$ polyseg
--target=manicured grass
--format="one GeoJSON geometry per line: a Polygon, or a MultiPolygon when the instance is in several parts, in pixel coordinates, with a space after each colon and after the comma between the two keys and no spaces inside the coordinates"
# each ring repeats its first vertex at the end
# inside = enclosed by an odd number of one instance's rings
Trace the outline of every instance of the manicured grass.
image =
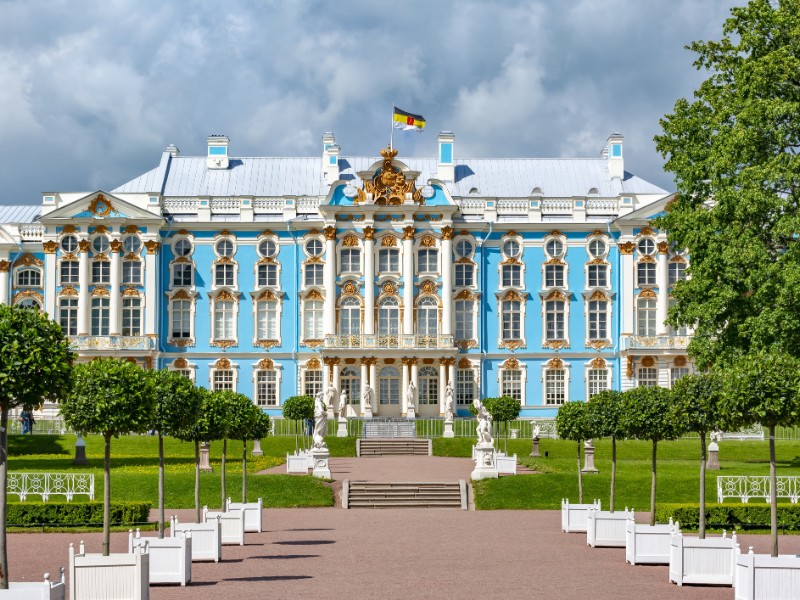
{"type": "MultiPolygon", "coordinates": [[[[260,471],[282,464],[287,451],[294,451],[295,439],[286,437],[271,437],[262,441],[263,457],[251,457],[252,444],[248,445],[247,500],[253,501],[262,496],[266,507],[299,507],[332,506],[333,494],[328,484],[310,476],[256,475],[260,471]]],[[[103,499],[103,437],[90,435],[85,438],[88,466],[73,465],[75,436],[9,436],[9,467],[11,471],[61,472],[68,471],[95,473],[95,499],[103,499]]],[[[126,436],[111,440],[111,487],[113,499],[144,500],[157,507],[158,493],[158,449],[156,436],[126,436]]],[[[165,437],[165,507],[173,509],[194,507],[194,445],[165,437]]],[[[213,473],[201,473],[200,494],[201,504],[219,508],[221,500],[220,479],[222,442],[215,442],[211,444],[210,461],[213,473]]],[[[226,467],[226,495],[237,501],[241,500],[242,473],[241,468],[242,443],[238,441],[228,441],[226,467]]],[[[328,442],[332,455],[355,455],[355,440],[329,438],[328,442]]]]}

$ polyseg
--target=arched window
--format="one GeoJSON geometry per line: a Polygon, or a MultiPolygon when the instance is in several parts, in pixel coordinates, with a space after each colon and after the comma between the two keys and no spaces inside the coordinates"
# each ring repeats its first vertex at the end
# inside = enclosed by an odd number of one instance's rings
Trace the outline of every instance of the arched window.
{"type": "Polygon", "coordinates": [[[339,331],[340,335],[360,335],[361,331],[361,308],[359,300],[354,297],[344,298],[340,305],[340,314],[339,331]]]}
{"type": "Polygon", "coordinates": [[[423,336],[436,336],[438,333],[438,303],[433,297],[425,297],[418,302],[417,309],[417,334],[423,336]]]}
{"type": "Polygon", "coordinates": [[[16,271],[16,287],[41,287],[41,271],[36,268],[22,268],[16,271]]]}
{"type": "Polygon", "coordinates": [[[437,370],[433,367],[424,367],[419,370],[418,379],[419,377],[419,404],[434,404],[438,403],[439,389],[439,378],[437,370]]]}
{"type": "Polygon", "coordinates": [[[378,385],[378,392],[380,404],[398,405],[400,398],[400,374],[397,368],[387,366],[381,369],[378,375],[379,382],[378,385]]]}
{"type": "Polygon", "coordinates": [[[41,310],[41,305],[36,299],[28,297],[18,301],[15,305],[22,308],[30,308],[38,310],[41,310]]]}
{"type": "Polygon", "coordinates": [[[340,381],[341,391],[346,394],[348,404],[357,405],[360,403],[361,389],[361,380],[359,372],[355,368],[347,366],[340,372],[340,381]]]}
{"type": "Polygon", "coordinates": [[[400,315],[398,298],[388,297],[383,299],[379,302],[378,317],[378,334],[382,336],[393,336],[399,334],[400,315]]]}

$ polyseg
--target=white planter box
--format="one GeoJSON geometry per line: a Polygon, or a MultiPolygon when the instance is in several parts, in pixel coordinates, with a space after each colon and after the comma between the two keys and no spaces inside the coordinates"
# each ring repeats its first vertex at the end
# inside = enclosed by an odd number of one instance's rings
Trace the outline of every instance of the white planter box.
{"type": "Polygon", "coordinates": [[[570,504],[568,500],[562,498],[562,532],[587,532],[587,514],[589,509],[601,510],[601,500],[595,500],[593,504],[570,504]]]}
{"type": "Polygon", "coordinates": [[[147,546],[136,548],[132,554],[111,554],[107,557],[100,554],[86,554],[83,542],[81,542],[79,552],[75,553],[74,546],[70,543],[69,554],[69,600],[95,600],[104,599],[125,600],[149,600],[149,556],[147,546]]]}
{"type": "Polygon", "coordinates": [[[751,547],[747,554],[741,554],[738,544],[735,551],[735,569],[734,580],[736,600],[796,600],[800,592],[800,557],[789,555],[782,555],[775,557],[763,554],[754,554],[751,547]]]}
{"type": "Polygon", "coordinates": [[[594,547],[624,547],[626,544],[626,538],[625,533],[627,520],[629,519],[630,513],[627,508],[623,511],[614,511],[616,512],[603,511],[593,508],[589,508],[587,515],[587,545],[594,547]]]}
{"type": "Polygon", "coordinates": [[[679,532],[674,532],[670,540],[669,581],[676,583],[680,586],[685,584],[722,585],[732,585],[734,572],[736,537],[735,532],[729,539],[724,531],[722,537],[709,537],[702,539],[692,536],[688,537],[679,532]]]}
{"type": "Polygon", "coordinates": [[[286,462],[287,466],[287,473],[307,473],[309,468],[314,466],[309,467],[308,461],[308,457],[304,454],[297,455],[297,454],[292,455],[288,454],[286,462]]]}
{"type": "Polygon", "coordinates": [[[218,518],[221,526],[221,539],[223,545],[244,545],[244,513],[240,510],[235,510],[228,512],[213,512],[204,507],[203,510],[203,520],[206,522],[218,518]]]}
{"type": "Polygon", "coordinates": [[[173,516],[170,521],[170,537],[176,537],[180,534],[190,534],[192,539],[191,556],[192,561],[208,561],[219,562],[221,558],[222,532],[220,521],[216,519],[203,523],[179,523],[177,518],[173,516]]]}
{"type": "Polygon", "coordinates": [[[516,475],[517,467],[517,455],[508,456],[497,454],[496,457],[496,466],[499,474],[505,474],[516,475]]]}
{"type": "Polygon", "coordinates": [[[670,564],[670,539],[673,532],[679,531],[679,527],[673,523],[671,519],[669,524],[646,525],[636,524],[634,518],[634,511],[630,511],[630,517],[626,523],[626,561],[631,564],[670,564]]]}
{"type": "Polygon", "coordinates": [[[138,528],[135,534],[129,530],[129,537],[128,552],[133,553],[135,548],[147,545],[150,556],[149,565],[149,577],[150,583],[177,583],[184,586],[191,581],[192,543],[191,532],[189,531],[175,537],[166,537],[162,539],[150,537],[142,538],[138,528]]]}
{"type": "Polygon", "coordinates": [[[65,600],[66,585],[65,584],[64,569],[62,566],[60,580],[54,583],[50,581],[49,573],[46,573],[42,582],[9,582],[9,590],[0,590],[0,600],[65,600]]]}
{"type": "Polygon", "coordinates": [[[263,498],[259,498],[257,502],[251,503],[233,503],[229,497],[226,502],[226,511],[237,510],[242,510],[244,513],[244,528],[245,532],[253,532],[260,533],[263,531],[262,522],[263,498]]]}

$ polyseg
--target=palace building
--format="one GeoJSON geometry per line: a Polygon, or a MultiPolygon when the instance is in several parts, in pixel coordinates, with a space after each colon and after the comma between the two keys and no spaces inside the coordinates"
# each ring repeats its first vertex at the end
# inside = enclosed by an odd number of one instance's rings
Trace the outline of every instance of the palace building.
{"type": "Polygon", "coordinates": [[[475,398],[508,394],[522,401],[522,417],[552,418],[562,402],[588,399],[601,389],[670,384],[692,368],[686,356],[687,333],[665,325],[671,286],[686,275],[687,257],[650,224],[670,199],[666,191],[625,171],[623,136],[612,134],[597,158],[555,159],[458,159],[454,134],[439,133],[435,158],[404,157],[388,146],[376,157],[344,156],[333,135],[325,133],[317,157],[234,157],[227,136],[209,136],[206,156],[183,156],[175,146],[167,146],[155,168],[109,191],[43,193],[41,205],[0,207],[0,302],[37,306],[62,325],[83,361],[96,356],[122,356],[148,367],[177,370],[205,387],[241,391],[271,415],[280,415],[283,399],[333,386],[348,395],[347,416],[360,416],[366,385],[373,389],[372,411],[375,416],[401,416],[406,414],[406,390],[412,380],[418,391],[418,417],[441,416],[446,384],[452,381],[460,416],[475,398]]]}

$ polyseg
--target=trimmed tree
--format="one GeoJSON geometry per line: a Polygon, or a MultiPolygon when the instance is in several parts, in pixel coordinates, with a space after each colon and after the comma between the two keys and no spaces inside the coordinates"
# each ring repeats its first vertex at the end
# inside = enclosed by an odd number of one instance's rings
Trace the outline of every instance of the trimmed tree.
{"type": "Polygon", "coordinates": [[[164,435],[179,437],[177,434],[189,428],[198,421],[202,399],[202,394],[192,381],[175,371],[161,370],[147,372],[151,379],[154,402],[153,420],[151,426],[158,433],[159,473],[158,483],[159,533],[159,538],[163,538],[164,534],[165,511],[164,502],[164,450],[163,439],[164,435]]]}
{"type": "Polygon", "coordinates": [[[30,411],[44,401],[58,401],[70,392],[73,355],[69,348],[69,343],[60,326],[48,318],[46,314],[32,309],[0,305],[0,589],[8,589],[8,567],[6,537],[7,491],[8,415],[11,408],[21,407],[30,411]]]}
{"type": "Polygon", "coordinates": [[[670,417],[682,432],[695,432],[699,434],[701,451],[700,456],[699,532],[700,539],[705,539],[706,473],[706,464],[707,456],[706,435],[710,432],[720,429],[724,426],[720,404],[720,380],[714,373],[683,376],[672,387],[673,405],[670,417]]]}
{"type": "MultiPolygon", "coordinates": [[[[299,396],[292,396],[284,400],[282,412],[284,419],[294,421],[297,429],[300,421],[304,423],[308,419],[313,418],[314,414],[314,397],[307,395],[301,395],[299,396]]],[[[298,444],[298,431],[296,428],[296,451],[298,444]]]]}
{"type": "Polygon", "coordinates": [[[487,411],[491,414],[493,422],[503,425],[505,450],[507,453],[507,446],[509,423],[517,419],[521,409],[521,402],[509,396],[502,396],[494,398],[487,398],[482,401],[487,411]]]}
{"type": "Polygon", "coordinates": [[[676,439],[681,434],[670,414],[672,399],[670,390],[656,386],[651,387],[637,387],[623,392],[623,411],[621,417],[621,424],[628,437],[634,437],[641,440],[648,440],[652,442],[651,471],[650,526],[655,525],[656,492],[657,488],[657,447],[659,441],[676,439]]]}
{"type": "Polygon", "coordinates": [[[232,419],[232,413],[241,394],[227,390],[210,392],[205,406],[204,415],[208,420],[208,432],[214,434],[214,439],[221,439],[223,443],[220,472],[221,510],[225,511],[226,493],[226,465],[227,441],[231,437],[232,419]]]}
{"type": "Polygon", "coordinates": [[[268,435],[270,426],[269,416],[251,402],[250,398],[238,393],[231,411],[231,419],[230,438],[242,440],[242,503],[246,503],[247,481],[247,444],[249,440],[260,439],[268,435]]]}
{"type": "Polygon", "coordinates": [[[110,525],[110,500],[111,494],[110,477],[111,441],[113,437],[135,433],[145,433],[152,423],[154,406],[153,382],[139,366],[126,360],[113,358],[97,358],[88,363],[76,365],[72,393],[62,401],[60,410],[68,426],[77,432],[101,434],[104,438],[103,543],[103,555],[109,555],[110,525]]]}
{"type": "Polygon", "coordinates": [[[776,475],[775,430],[777,426],[793,426],[800,423],[800,360],[776,350],[768,350],[753,353],[740,359],[724,372],[723,397],[721,408],[726,421],[736,428],[757,423],[769,429],[770,476],[770,505],[771,551],[773,558],[778,556],[776,475]]]}
{"type": "Polygon", "coordinates": [[[623,410],[621,392],[614,390],[604,390],[593,396],[587,405],[586,416],[589,427],[596,437],[610,437],[612,444],[611,476],[610,485],[610,512],[614,512],[615,489],[617,458],[617,441],[625,438],[625,431],[621,425],[621,417],[623,410]]]}
{"type": "Polygon", "coordinates": [[[581,451],[584,440],[592,437],[594,433],[590,430],[587,415],[587,404],[581,401],[567,402],[559,407],[556,419],[556,432],[559,438],[577,442],[577,460],[578,482],[579,503],[583,503],[583,492],[581,462],[581,451]]]}

